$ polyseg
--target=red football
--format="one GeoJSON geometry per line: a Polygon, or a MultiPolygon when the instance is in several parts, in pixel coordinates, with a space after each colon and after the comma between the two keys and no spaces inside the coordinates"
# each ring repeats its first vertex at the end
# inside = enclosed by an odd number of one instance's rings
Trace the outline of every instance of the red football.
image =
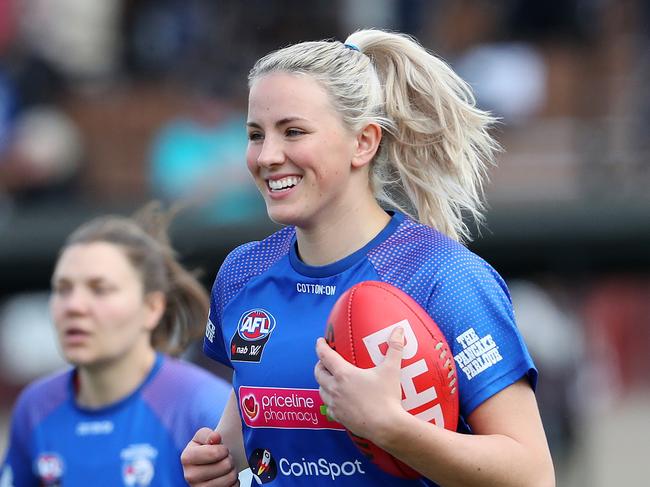
{"type": "MultiPolygon", "coordinates": [[[[326,333],[326,339],[330,346],[352,364],[365,369],[374,367],[383,361],[388,345],[388,338],[395,327],[402,326],[404,330],[405,344],[401,369],[402,403],[405,410],[423,420],[450,430],[456,430],[459,408],[454,359],[444,336],[430,316],[408,295],[392,285],[376,281],[364,281],[350,288],[337,300],[328,318],[326,333]]],[[[365,439],[349,433],[356,446],[374,463],[387,473],[404,478],[417,478],[422,476],[399,460],[365,439]]]]}

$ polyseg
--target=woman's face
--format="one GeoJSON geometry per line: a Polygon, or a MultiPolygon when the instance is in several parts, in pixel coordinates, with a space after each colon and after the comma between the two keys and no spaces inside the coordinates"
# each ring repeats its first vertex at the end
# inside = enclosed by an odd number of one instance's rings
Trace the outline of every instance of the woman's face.
{"type": "Polygon", "coordinates": [[[106,242],[95,242],[86,244],[76,244],[66,248],[58,260],[53,276],[50,308],[63,354],[66,360],[75,365],[89,367],[117,361],[135,351],[150,347],[150,333],[158,321],[144,296],[142,280],[138,272],[131,264],[121,247],[106,242]]]}
{"type": "Polygon", "coordinates": [[[335,222],[340,215],[352,208],[360,191],[369,191],[367,173],[361,178],[351,178],[352,162],[357,146],[357,137],[343,125],[340,114],[332,107],[325,89],[311,77],[276,72],[263,76],[255,81],[251,88],[249,97],[247,165],[266,203],[269,216],[278,223],[295,225],[306,229],[329,222],[335,222]]]}

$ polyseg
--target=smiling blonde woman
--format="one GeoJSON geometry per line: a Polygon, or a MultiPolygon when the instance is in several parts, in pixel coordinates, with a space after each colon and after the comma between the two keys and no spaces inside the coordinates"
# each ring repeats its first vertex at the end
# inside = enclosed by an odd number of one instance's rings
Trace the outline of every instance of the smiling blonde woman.
{"type": "Polygon", "coordinates": [[[406,35],[367,29],[353,34],[345,41],[304,42],[271,53],[258,61],[250,73],[247,165],[266,203],[270,218],[286,227],[261,242],[250,242],[234,250],[221,267],[213,288],[209,325],[204,342],[205,353],[235,370],[235,392],[217,429],[201,428],[181,455],[186,478],[192,486],[237,486],[236,471],[249,465],[258,482],[281,486],[308,485],[377,486],[553,486],[553,466],[534,394],[537,371],[516,326],[506,285],[493,268],[461,244],[470,236],[464,216],[481,220],[483,182],[497,146],[487,131],[495,119],[475,106],[470,88],[447,65],[406,35]],[[458,365],[459,431],[445,430],[410,415],[401,405],[400,372],[403,343],[398,334],[392,337],[383,364],[363,371],[347,362],[321,339],[329,312],[339,296],[356,283],[368,280],[381,281],[398,287],[422,306],[443,331],[458,365]],[[396,478],[380,470],[354,446],[345,429],[386,450],[422,475],[417,479],[396,478]],[[312,411],[318,423],[305,420],[312,411]]]}

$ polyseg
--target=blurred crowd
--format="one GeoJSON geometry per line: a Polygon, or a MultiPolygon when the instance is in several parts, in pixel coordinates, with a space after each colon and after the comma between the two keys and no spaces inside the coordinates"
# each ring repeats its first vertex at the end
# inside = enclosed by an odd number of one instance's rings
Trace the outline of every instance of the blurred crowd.
{"type": "Polygon", "coordinates": [[[594,192],[643,194],[641,181],[647,182],[649,103],[646,92],[649,70],[648,2],[600,0],[500,1],[350,0],[297,2],[286,0],[238,2],[234,0],[56,0],[3,0],[0,4],[0,191],[3,209],[63,198],[93,203],[138,202],[152,195],[204,207],[208,218],[245,218],[261,211],[260,202],[250,193],[241,159],[245,142],[241,125],[245,110],[246,74],[253,61],[266,50],[303,39],[344,38],[347,33],[361,26],[385,27],[410,32],[453,65],[475,88],[479,104],[503,118],[502,138],[507,151],[493,191],[497,198],[579,198],[594,192]]]}
{"type": "MultiPolygon", "coordinates": [[[[650,3],[642,0],[331,0],[0,0],[0,235],[8,233],[23,211],[45,211],[56,206],[135,207],[154,197],[169,202],[183,202],[204,225],[253,222],[265,216],[264,204],[249,180],[244,160],[247,72],[258,55],[298,40],[329,38],[342,39],[355,28],[375,26],[409,32],[449,62],[475,88],[478,104],[500,116],[499,138],[505,149],[486,192],[494,209],[550,202],[648,201],[650,163],[650,3]]],[[[543,274],[513,277],[509,281],[518,321],[541,373],[538,395],[556,464],[567,463],[585,412],[603,407],[632,390],[650,388],[650,298],[650,269],[583,269],[581,276],[569,276],[564,269],[545,269],[543,274]]],[[[0,406],[8,408],[20,387],[39,374],[60,366],[47,314],[47,293],[37,288],[34,293],[0,297],[0,406]]]]}

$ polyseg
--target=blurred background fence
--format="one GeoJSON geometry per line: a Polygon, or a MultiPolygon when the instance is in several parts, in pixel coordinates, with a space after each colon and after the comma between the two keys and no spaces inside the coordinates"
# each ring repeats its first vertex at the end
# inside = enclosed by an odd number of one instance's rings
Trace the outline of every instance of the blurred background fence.
{"type": "MultiPolygon", "coordinates": [[[[326,38],[342,40],[357,27],[380,27],[408,32],[450,63],[474,88],[479,105],[502,118],[495,132],[504,148],[487,189],[489,208],[487,223],[470,247],[493,264],[509,283],[518,320],[541,372],[538,395],[561,486],[649,485],[644,463],[650,430],[650,181],[650,3],[645,0],[37,0],[0,0],[0,406],[3,428],[17,393],[29,380],[63,365],[58,355],[47,311],[49,279],[56,253],[67,233],[88,217],[107,212],[128,213],[152,198],[183,202],[189,207],[173,228],[173,239],[187,265],[203,268],[204,285],[209,286],[222,259],[237,243],[262,237],[274,229],[247,174],[244,161],[247,70],[261,54],[293,42],[326,38]]],[[[0,452],[4,451],[6,432],[0,428],[0,452]]]]}

